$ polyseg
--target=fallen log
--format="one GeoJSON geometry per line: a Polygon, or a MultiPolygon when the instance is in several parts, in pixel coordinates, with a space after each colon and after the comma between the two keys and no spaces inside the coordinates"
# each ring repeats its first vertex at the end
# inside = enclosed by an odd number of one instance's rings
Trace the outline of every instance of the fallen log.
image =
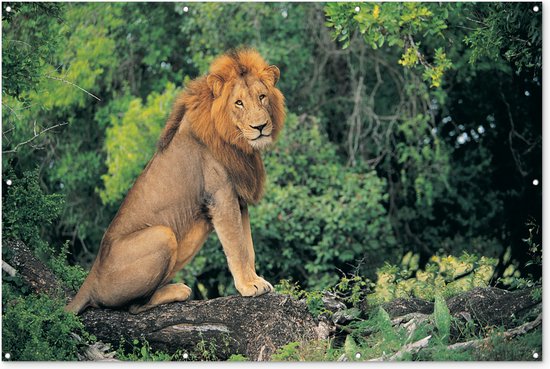
{"type": "MultiPolygon", "coordinates": [[[[452,316],[456,318],[468,320],[473,319],[482,326],[501,325],[508,328],[516,324],[518,318],[528,313],[536,315],[541,308],[541,302],[534,299],[531,295],[533,290],[527,289],[508,291],[493,287],[478,287],[447,299],[446,303],[452,316]]],[[[409,299],[399,298],[382,305],[394,322],[400,323],[409,316],[414,316],[419,314],[426,315],[432,314],[434,309],[434,303],[413,298],[409,299]]]]}
{"type": "Polygon", "coordinates": [[[32,291],[52,296],[56,296],[69,297],[74,293],[64,286],[50,269],[44,263],[34,256],[32,252],[25,243],[19,240],[4,240],[3,246],[7,249],[7,253],[8,261],[12,269],[9,274],[12,276],[18,275],[28,284],[32,291]]]}
{"type": "MultiPolygon", "coordinates": [[[[268,360],[277,348],[290,342],[327,338],[329,330],[326,324],[317,322],[309,312],[305,303],[277,293],[270,293],[256,298],[236,296],[223,297],[209,300],[191,301],[163,305],[133,316],[125,310],[97,309],[90,308],[82,313],[81,319],[88,332],[96,336],[98,340],[118,347],[122,339],[127,342],[146,339],[152,350],[159,350],[169,353],[173,353],[179,350],[182,354],[187,353],[189,358],[200,357],[196,347],[208,347],[210,359],[224,360],[233,354],[241,354],[252,360],[268,360]]],[[[22,241],[8,241],[4,244],[9,248],[12,255],[9,261],[15,270],[34,292],[54,296],[71,298],[73,293],[64,287],[54,274],[43,263],[37,259],[22,241]]]]}
{"type": "Polygon", "coordinates": [[[287,296],[271,293],[255,298],[246,298],[238,296],[223,297],[205,301],[191,301],[163,305],[133,316],[126,311],[105,309],[88,309],[82,315],[82,320],[88,331],[105,342],[118,343],[123,336],[127,340],[146,339],[152,348],[172,353],[178,350],[192,355],[201,341],[206,342],[208,347],[214,347],[215,357],[220,360],[226,359],[232,354],[242,354],[253,360],[267,360],[277,348],[290,342],[327,337],[318,337],[318,324],[309,313],[306,305],[287,296]]]}

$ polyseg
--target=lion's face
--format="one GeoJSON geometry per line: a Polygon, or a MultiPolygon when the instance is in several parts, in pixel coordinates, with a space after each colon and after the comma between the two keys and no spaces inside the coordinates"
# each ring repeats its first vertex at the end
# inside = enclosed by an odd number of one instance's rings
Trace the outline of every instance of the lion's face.
{"type": "Polygon", "coordinates": [[[252,76],[247,76],[236,81],[232,89],[227,102],[228,115],[231,122],[235,127],[238,136],[245,139],[249,145],[256,149],[261,149],[272,143],[273,124],[271,118],[269,109],[270,105],[268,90],[262,81],[252,76]]]}
{"type": "Polygon", "coordinates": [[[275,66],[266,64],[255,51],[244,51],[232,56],[224,56],[214,62],[206,81],[213,98],[211,112],[211,117],[218,135],[228,142],[238,147],[245,152],[262,149],[270,145],[276,138],[283,125],[284,117],[284,98],[281,92],[275,86],[280,76],[280,70],[275,66]]]}

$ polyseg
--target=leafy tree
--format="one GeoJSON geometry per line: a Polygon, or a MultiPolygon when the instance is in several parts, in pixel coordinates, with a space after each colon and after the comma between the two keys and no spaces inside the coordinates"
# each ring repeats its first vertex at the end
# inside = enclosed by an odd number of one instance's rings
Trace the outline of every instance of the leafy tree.
{"type": "Polygon", "coordinates": [[[154,92],[149,95],[145,107],[139,98],[133,99],[127,103],[127,110],[120,120],[111,115],[113,121],[106,131],[106,150],[108,154],[106,162],[109,171],[102,177],[105,188],[100,191],[100,195],[104,204],[119,203],[153,155],[156,148],[155,144],[169,114],[178,91],[173,84],[169,83],[162,94],[154,92]]]}

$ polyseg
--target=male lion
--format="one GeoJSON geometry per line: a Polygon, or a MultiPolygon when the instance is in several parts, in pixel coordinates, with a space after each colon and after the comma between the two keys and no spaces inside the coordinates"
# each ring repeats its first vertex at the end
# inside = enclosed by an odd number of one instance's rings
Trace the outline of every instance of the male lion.
{"type": "Polygon", "coordinates": [[[66,310],[78,314],[88,306],[113,308],[128,306],[131,313],[138,313],[161,304],[188,299],[192,290],[183,283],[169,284],[175,273],[188,263],[199,250],[210,232],[215,230],[222,244],[236,288],[244,296],[257,296],[273,290],[271,284],[256,274],[254,252],[247,204],[256,204],[262,198],[265,172],[259,151],[275,141],[283,125],[285,116],[283,95],[275,86],[281,74],[276,66],[269,66],[256,51],[244,49],[223,55],[212,63],[209,74],[192,81],[177,99],[158,144],[157,151],[128,193],[119,210],[103,237],[97,257],[86,280],[66,310]]]}

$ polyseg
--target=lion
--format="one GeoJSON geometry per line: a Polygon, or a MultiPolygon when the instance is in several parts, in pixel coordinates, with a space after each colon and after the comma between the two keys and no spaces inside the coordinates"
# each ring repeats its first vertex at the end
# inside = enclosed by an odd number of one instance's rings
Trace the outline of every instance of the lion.
{"type": "Polygon", "coordinates": [[[136,314],[162,304],[188,300],[192,290],[183,283],[169,283],[176,273],[192,260],[212,231],[216,232],[221,243],[237,290],[243,296],[258,296],[273,290],[272,284],[256,274],[255,259],[248,207],[261,199],[264,190],[265,172],[260,152],[275,141],[283,127],[285,116],[284,96],[276,86],[281,73],[276,66],[267,64],[257,51],[250,49],[241,49],[224,54],[213,61],[208,74],[193,80],[177,98],[157,145],[157,150],[128,193],[103,237],[98,254],[87,277],[77,294],[65,309],[78,314],[88,307],[127,308],[131,313],[136,314]]]}

